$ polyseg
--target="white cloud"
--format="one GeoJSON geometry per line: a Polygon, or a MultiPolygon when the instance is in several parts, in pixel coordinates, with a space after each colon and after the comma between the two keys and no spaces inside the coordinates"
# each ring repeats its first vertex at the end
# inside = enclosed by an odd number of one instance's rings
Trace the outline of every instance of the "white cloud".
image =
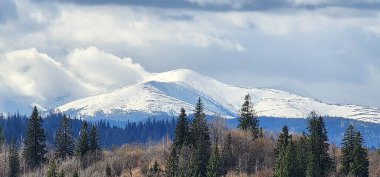
{"type": "Polygon", "coordinates": [[[73,50],[67,57],[67,63],[63,64],[52,58],[46,54],[40,52],[33,48],[8,52],[0,56],[0,95],[0,111],[14,111],[19,110],[24,111],[35,105],[45,108],[53,108],[73,100],[100,93],[142,81],[147,73],[139,64],[133,63],[132,59],[128,58],[120,58],[111,54],[101,51],[94,47],[73,50]]]}
{"type": "Polygon", "coordinates": [[[251,2],[248,0],[186,0],[192,3],[195,3],[202,6],[212,5],[217,6],[229,6],[233,8],[240,8],[249,3],[251,2]]]}
{"type": "Polygon", "coordinates": [[[111,54],[105,52],[98,49],[94,47],[87,47],[89,48],[78,49],[74,50],[67,58],[67,66],[69,70],[82,80],[95,86],[107,89],[107,90],[119,88],[127,85],[132,84],[139,82],[143,80],[147,73],[142,66],[138,64],[133,62],[131,58],[121,58],[111,54]]]}
{"type": "MultiPolygon", "coordinates": [[[[307,85],[331,82],[324,90],[304,86],[304,90],[314,93],[320,98],[327,98],[338,94],[342,97],[362,96],[356,99],[358,104],[379,105],[367,89],[380,87],[363,81],[368,77],[366,65],[370,64],[379,69],[379,64],[374,58],[378,57],[380,12],[376,9],[364,10],[359,8],[323,7],[313,9],[301,8],[276,8],[265,11],[226,11],[220,10],[208,11],[206,7],[197,10],[135,6],[98,5],[92,6],[63,3],[39,2],[28,0],[16,0],[18,17],[1,24],[0,33],[0,54],[5,53],[0,59],[1,66],[7,74],[1,74],[0,87],[0,97],[4,100],[26,100],[30,103],[41,102],[45,107],[49,101],[69,92],[78,93],[78,97],[93,93],[98,93],[139,81],[146,72],[143,68],[126,57],[131,56],[137,63],[141,63],[147,70],[157,72],[180,68],[189,68],[214,77],[218,71],[231,75],[231,71],[239,71],[238,75],[221,77],[221,81],[247,86],[266,86],[284,78],[307,85]],[[342,82],[355,89],[345,92],[336,86],[342,82]],[[26,76],[23,72],[23,63],[33,66],[26,76]],[[265,84],[258,84],[252,75],[265,80],[265,84]],[[58,81],[67,85],[62,88],[56,87],[58,81]],[[236,81],[240,77],[245,79],[236,81]]],[[[244,7],[245,0],[191,0],[196,3],[224,6],[244,7]]],[[[326,0],[291,0],[301,6],[306,4],[331,3],[326,0]]],[[[339,102],[345,99],[333,99],[339,102]]]]}
{"type": "Polygon", "coordinates": [[[46,31],[38,32],[44,35],[49,39],[53,39],[59,41],[63,41],[70,44],[82,44],[102,46],[116,44],[129,46],[137,48],[147,47],[158,43],[170,45],[176,45],[191,46],[203,48],[211,46],[219,47],[222,49],[237,51],[242,51],[236,48],[236,45],[243,46],[232,39],[227,35],[223,34],[223,30],[210,26],[209,22],[195,20],[191,21],[163,20],[166,12],[161,10],[153,9],[148,10],[140,8],[135,9],[128,7],[118,8],[120,7],[86,7],[80,10],[69,6],[65,6],[60,9],[60,16],[52,20],[46,31]]]}
{"type": "Polygon", "coordinates": [[[0,65],[0,69],[2,72],[0,73],[1,83],[6,88],[0,89],[0,95],[14,94],[14,98],[11,100],[1,100],[4,105],[7,101],[14,101],[20,99],[21,102],[20,109],[24,106],[31,106],[27,105],[36,102],[43,106],[48,107],[79,98],[83,96],[89,95],[99,91],[93,87],[83,83],[78,80],[59,63],[45,54],[38,52],[35,48],[20,50],[8,52],[4,55],[1,56],[0,65]]]}
{"type": "Polygon", "coordinates": [[[287,0],[291,3],[295,5],[314,5],[329,4],[334,4],[332,3],[336,2],[336,0],[287,0]]]}
{"type": "Polygon", "coordinates": [[[355,5],[365,4],[369,5],[367,4],[379,3],[380,1],[380,0],[286,0],[290,3],[297,6],[301,6],[306,5],[310,6],[327,5],[332,5],[339,6],[350,5],[357,4],[355,5]]]}

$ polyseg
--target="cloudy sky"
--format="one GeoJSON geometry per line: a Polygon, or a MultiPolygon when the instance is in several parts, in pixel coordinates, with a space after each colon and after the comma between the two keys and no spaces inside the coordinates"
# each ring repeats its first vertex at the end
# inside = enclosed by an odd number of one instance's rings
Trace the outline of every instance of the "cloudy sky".
{"type": "Polygon", "coordinates": [[[380,0],[0,0],[0,112],[13,112],[35,104],[48,108],[75,99],[101,93],[130,84],[140,82],[148,73],[166,71],[181,68],[187,68],[230,84],[247,87],[266,87],[280,89],[334,103],[356,104],[380,108],[380,0]]]}

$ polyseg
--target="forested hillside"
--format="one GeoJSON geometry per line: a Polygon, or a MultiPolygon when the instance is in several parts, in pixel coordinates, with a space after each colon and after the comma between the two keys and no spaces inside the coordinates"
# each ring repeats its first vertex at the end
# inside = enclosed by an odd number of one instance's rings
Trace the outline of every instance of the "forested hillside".
{"type": "MultiPolygon", "coordinates": [[[[99,136],[99,144],[103,147],[108,148],[114,146],[119,146],[128,143],[138,143],[156,142],[165,136],[172,138],[175,128],[176,120],[174,118],[162,120],[150,119],[143,122],[127,122],[123,127],[111,125],[109,122],[102,120],[96,122],[92,122],[97,128],[99,136]]],[[[26,128],[28,117],[24,115],[16,114],[15,115],[5,116],[0,116],[0,126],[2,129],[5,140],[9,143],[13,137],[18,145],[25,136],[26,128]]],[[[57,113],[52,113],[43,118],[42,122],[42,126],[46,135],[46,143],[49,145],[54,145],[56,132],[59,128],[59,124],[63,118],[63,114],[57,113]]],[[[81,127],[84,121],[79,119],[70,119],[70,126],[71,126],[74,138],[78,137],[81,127]]]]}
{"type": "Polygon", "coordinates": [[[185,109],[181,109],[176,121],[161,121],[151,120],[144,123],[130,123],[124,128],[112,127],[104,121],[93,123],[80,120],[70,119],[65,115],[58,114],[49,116],[44,120],[35,106],[28,120],[18,115],[3,118],[1,125],[5,128],[1,131],[0,138],[1,148],[0,176],[35,176],[60,177],[67,176],[71,177],[122,176],[149,176],[153,177],[164,176],[170,177],[185,176],[203,176],[207,177],[230,176],[283,177],[327,177],[334,176],[339,177],[354,176],[358,177],[379,176],[380,153],[376,150],[368,150],[365,146],[361,133],[351,124],[347,125],[340,147],[329,143],[328,134],[324,118],[311,111],[306,123],[306,131],[302,134],[293,134],[285,124],[279,134],[274,134],[262,128],[260,124],[260,120],[252,106],[251,98],[248,94],[243,101],[239,114],[237,129],[228,129],[223,118],[217,116],[211,121],[207,121],[202,102],[199,98],[191,116],[185,109]],[[21,131],[16,133],[11,131],[11,125],[19,127],[21,131]],[[14,133],[19,136],[15,140],[10,133],[14,133]],[[170,137],[170,130],[174,131],[170,137]]]}

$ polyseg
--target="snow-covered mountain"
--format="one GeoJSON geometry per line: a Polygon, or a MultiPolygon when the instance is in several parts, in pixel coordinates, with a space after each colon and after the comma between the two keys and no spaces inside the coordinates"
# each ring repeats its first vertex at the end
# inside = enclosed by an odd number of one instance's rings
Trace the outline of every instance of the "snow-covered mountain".
{"type": "Polygon", "coordinates": [[[313,110],[322,115],[352,119],[369,122],[380,123],[380,109],[353,105],[345,105],[331,104],[279,90],[260,88],[245,88],[229,85],[186,69],[182,69],[162,73],[152,74],[140,83],[128,86],[106,93],[77,100],[55,108],[54,110],[64,112],[74,117],[89,118],[99,117],[122,121],[125,120],[139,120],[162,115],[171,116],[176,116],[182,106],[191,114],[198,97],[202,99],[208,115],[220,114],[228,118],[236,117],[244,97],[248,93],[251,95],[254,107],[259,116],[264,116],[286,118],[306,118],[309,113],[313,110]]]}

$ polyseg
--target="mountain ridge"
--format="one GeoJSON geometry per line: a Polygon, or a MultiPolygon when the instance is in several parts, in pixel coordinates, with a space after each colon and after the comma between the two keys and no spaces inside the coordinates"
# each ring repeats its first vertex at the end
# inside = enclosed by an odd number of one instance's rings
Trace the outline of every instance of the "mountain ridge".
{"type": "Polygon", "coordinates": [[[247,88],[230,85],[187,69],[179,69],[161,73],[153,73],[142,82],[117,89],[106,93],[88,97],[73,101],[53,109],[55,111],[65,112],[74,117],[83,118],[90,118],[101,112],[105,118],[112,117],[109,115],[119,115],[120,120],[132,120],[137,118],[128,117],[131,112],[145,114],[141,119],[162,114],[175,117],[182,106],[188,111],[192,110],[197,98],[200,97],[204,103],[207,115],[219,114],[224,117],[229,118],[237,117],[238,112],[243,101],[244,96],[248,93],[251,95],[254,107],[259,116],[264,116],[288,118],[305,118],[310,111],[314,110],[323,116],[338,117],[376,123],[380,123],[380,110],[377,108],[373,108],[355,105],[348,105],[327,103],[319,100],[302,96],[289,92],[274,89],[262,88],[247,88]]]}

